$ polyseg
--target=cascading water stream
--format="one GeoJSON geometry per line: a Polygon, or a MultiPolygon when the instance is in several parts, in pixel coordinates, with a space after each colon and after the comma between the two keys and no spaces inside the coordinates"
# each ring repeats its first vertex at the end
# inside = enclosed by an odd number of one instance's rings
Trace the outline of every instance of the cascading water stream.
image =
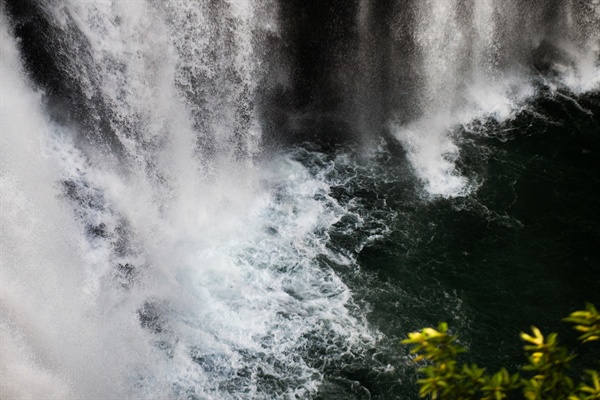
{"type": "MultiPolygon", "coordinates": [[[[334,274],[318,265],[317,256],[326,254],[326,232],[345,212],[328,194],[327,183],[311,175],[297,162],[281,160],[266,173],[230,150],[240,147],[245,157],[252,154],[252,106],[236,84],[219,84],[221,67],[239,84],[253,85],[247,51],[234,52],[240,61],[232,67],[222,63],[202,65],[185,58],[209,52],[205,49],[173,49],[166,24],[152,16],[162,10],[141,8],[139,4],[73,3],[49,11],[61,30],[80,33],[86,56],[72,58],[71,74],[79,70],[89,100],[102,99],[111,131],[119,142],[121,164],[115,167],[94,152],[95,137],[78,149],[78,133],[56,125],[44,115],[40,98],[25,82],[14,40],[3,31],[3,62],[9,87],[3,86],[3,145],[3,210],[3,237],[13,239],[3,246],[3,336],[10,347],[2,354],[5,374],[3,392],[7,397],[104,398],[247,395],[253,397],[314,394],[320,373],[306,361],[306,351],[323,346],[322,341],[333,340],[343,349],[371,340],[369,331],[346,308],[350,301],[347,287],[334,274]],[[213,89],[188,87],[190,78],[202,80],[202,74],[216,75],[213,89]],[[195,118],[211,127],[206,131],[193,122],[195,118]]],[[[166,13],[174,20],[193,11],[202,15],[202,10],[177,9],[166,13]]],[[[246,33],[232,43],[244,47],[250,34],[246,33]]]]}
{"type": "MultiPolygon", "coordinates": [[[[399,232],[397,221],[412,221],[407,210],[395,205],[467,197],[481,184],[476,172],[459,169],[464,128],[475,121],[502,123],[518,116],[541,86],[578,95],[600,90],[600,2],[554,2],[545,13],[535,14],[542,1],[356,1],[344,8],[333,0],[309,7],[294,1],[119,2],[91,1],[5,1],[1,3],[1,165],[0,397],[9,399],[199,398],[366,398],[381,377],[403,370],[406,359],[396,356],[380,326],[368,319],[371,306],[355,294],[387,287],[366,288],[374,277],[361,266],[362,250],[399,232]],[[404,189],[389,189],[392,182],[404,189]]],[[[433,221],[414,228],[434,229],[433,221]]]]}
{"type": "Polygon", "coordinates": [[[454,128],[480,118],[491,118],[499,122],[512,118],[535,93],[536,70],[541,68],[560,72],[555,85],[565,85],[576,91],[596,89],[600,83],[597,66],[599,51],[599,30],[593,28],[599,24],[599,4],[592,2],[577,7],[571,2],[550,2],[542,7],[542,3],[517,1],[501,2],[484,0],[471,2],[431,0],[419,3],[416,13],[416,41],[420,62],[422,84],[416,99],[421,115],[409,124],[393,124],[393,134],[404,144],[416,173],[424,182],[427,192],[434,196],[461,196],[473,189],[473,183],[455,169],[455,162],[459,155],[459,149],[451,134],[454,128]]]}

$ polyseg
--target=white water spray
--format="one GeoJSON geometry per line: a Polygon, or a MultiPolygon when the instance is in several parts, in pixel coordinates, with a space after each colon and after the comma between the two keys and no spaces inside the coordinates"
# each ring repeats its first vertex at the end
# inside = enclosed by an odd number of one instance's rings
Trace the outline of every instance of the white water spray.
{"type": "Polygon", "coordinates": [[[189,8],[168,10],[139,3],[73,3],[51,10],[54,22],[69,32],[81,31],[92,53],[70,59],[70,69],[88,90],[88,98],[101,97],[110,109],[111,127],[125,151],[123,164],[116,166],[87,144],[78,149],[77,132],[53,124],[44,113],[40,96],[27,84],[14,40],[2,23],[2,316],[1,393],[3,398],[271,398],[315,395],[323,374],[310,363],[310,352],[335,346],[334,358],[359,349],[373,340],[364,320],[349,312],[350,292],[336,274],[317,260],[329,254],[327,230],[347,212],[330,195],[325,177],[311,175],[304,166],[282,155],[267,165],[252,164],[229,150],[239,144],[246,146],[242,153],[251,155],[258,135],[251,108],[248,119],[236,120],[230,107],[251,107],[253,88],[243,86],[256,80],[249,41],[253,8],[231,3],[231,17],[242,24],[231,23],[234,48],[219,49],[203,42],[202,31],[184,30],[168,41],[185,14],[206,10],[189,8]],[[230,87],[208,61],[205,66],[185,57],[214,51],[230,51],[237,56],[232,72],[241,86],[230,87]],[[215,90],[190,103],[188,80],[201,74],[215,90]],[[213,150],[207,154],[201,147],[209,141],[213,150]],[[189,73],[189,68],[203,68],[207,71],[189,73]]]}
{"type": "Polygon", "coordinates": [[[427,0],[419,3],[416,12],[417,25],[415,35],[419,53],[418,61],[422,79],[418,100],[421,115],[417,120],[407,124],[392,123],[392,130],[408,151],[408,156],[417,174],[423,182],[428,195],[445,197],[464,196],[476,186],[456,170],[455,162],[460,155],[457,139],[451,135],[457,128],[474,120],[491,118],[501,123],[515,116],[536,92],[535,80],[540,78],[535,66],[540,62],[553,71],[553,77],[545,83],[577,94],[600,89],[600,34],[597,1],[576,5],[569,1],[562,4],[551,22],[546,22],[534,3],[515,1],[496,2],[485,0],[472,2],[427,0]],[[542,54],[543,44],[552,50],[551,54],[542,54]],[[531,60],[531,54],[541,60],[531,60]]]}

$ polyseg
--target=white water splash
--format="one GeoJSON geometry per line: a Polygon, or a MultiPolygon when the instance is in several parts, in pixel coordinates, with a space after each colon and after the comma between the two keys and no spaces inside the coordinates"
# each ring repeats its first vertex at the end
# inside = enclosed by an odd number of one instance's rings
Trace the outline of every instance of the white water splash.
{"type": "Polygon", "coordinates": [[[523,16],[537,15],[528,9],[536,5],[515,1],[502,2],[478,1],[468,7],[457,1],[428,0],[418,4],[416,12],[417,27],[415,37],[420,55],[418,59],[422,80],[418,101],[421,114],[416,121],[402,125],[392,122],[391,130],[406,149],[416,174],[423,182],[427,193],[432,196],[451,197],[467,195],[476,185],[457,171],[455,162],[460,156],[460,147],[456,137],[451,137],[457,128],[474,120],[490,118],[502,122],[512,118],[520,112],[536,91],[535,82],[539,75],[531,65],[531,57],[544,45],[552,49],[552,58],[544,54],[542,61],[552,70],[551,78],[544,78],[547,85],[579,94],[600,89],[600,38],[597,1],[575,5],[571,2],[563,3],[554,23],[557,32],[547,31],[541,15],[529,20],[523,16]]]}
{"type": "Polygon", "coordinates": [[[320,256],[336,258],[327,247],[329,229],[348,211],[331,198],[325,176],[312,174],[290,156],[274,156],[270,164],[249,164],[243,160],[236,162],[226,153],[213,158],[210,172],[195,150],[196,137],[186,97],[179,94],[177,62],[157,57],[161,52],[178,59],[170,44],[162,39],[165,26],[137,4],[75,3],[66,9],[89,40],[97,68],[90,68],[83,57],[72,60],[86,82],[101,92],[113,112],[111,123],[126,151],[126,163],[117,167],[100,156],[88,157],[94,148],[78,149],[74,132],[53,125],[44,114],[39,95],[27,85],[13,40],[2,23],[2,315],[0,322],[2,341],[0,394],[7,398],[257,398],[309,397],[315,394],[324,376],[311,362],[311,351],[325,351],[331,361],[372,344],[374,339],[363,317],[351,312],[352,299],[349,290],[334,272],[319,261],[320,256]]]}

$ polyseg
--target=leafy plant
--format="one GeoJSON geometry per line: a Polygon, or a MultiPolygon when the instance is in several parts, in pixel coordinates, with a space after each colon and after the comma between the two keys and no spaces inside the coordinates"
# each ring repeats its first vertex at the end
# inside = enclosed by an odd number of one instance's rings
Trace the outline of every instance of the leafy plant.
{"type": "MultiPolygon", "coordinates": [[[[447,323],[441,323],[437,329],[425,327],[422,331],[410,333],[402,343],[412,346],[411,354],[416,354],[415,361],[424,361],[425,365],[418,370],[424,377],[418,380],[420,398],[429,396],[433,399],[446,399],[465,400],[469,399],[498,400],[515,397],[519,392],[528,400],[585,400],[600,399],[600,372],[593,370],[586,370],[584,379],[577,382],[569,373],[571,362],[575,357],[568,349],[559,345],[557,333],[552,333],[545,337],[536,326],[531,326],[531,334],[521,333],[520,337],[525,343],[524,347],[527,363],[521,368],[523,375],[519,372],[511,374],[504,368],[491,375],[475,364],[459,364],[456,357],[467,350],[457,342],[458,336],[449,334],[447,323]]],[[[582,333],[579,338],[583,343],[600,340],[600,314],[592,304],[587,304],[585,309],[571,313],[564,321],[575,324],[574,329],[582,333]]]]}

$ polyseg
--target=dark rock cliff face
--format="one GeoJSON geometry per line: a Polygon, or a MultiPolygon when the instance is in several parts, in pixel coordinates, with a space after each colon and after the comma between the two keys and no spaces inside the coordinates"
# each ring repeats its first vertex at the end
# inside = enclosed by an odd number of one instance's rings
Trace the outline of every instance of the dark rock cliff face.
{"type": "Polygon", "coordinates": [[[358,9],[358,0],[343,2],[332,0],[313,2],[293,0],[280,3],[280,20],[281,24],[280,41],[275,44],[281,58],[288,66],[288,82],[284,85],[279,85],[264,93],[263,120],[271,122],[267,131],[268,136],[276,145],[299,141],[316,140],[333,143],[342,141],[348,138],[351,132],[348,121],[342,116],[347,104],[348,95],[352,89],[351,83],[342,77],[346,61],[354,55],[357,38],[356,16],[358,9]]]}
{"type": "Polygon", "coordinates": [[[281,3],[282,45],[279,49],[282,56],[291,66],[290,81],[287,85],[276,88],[266,95],[268,106],[262,111],[265,118],[275,122],[274,130],[286,133],[278,139],[285,142],[316,140],[326,143],[335,144],[360,138],[369,139],[385,133],[385,126],[390,110],[408,109],[406,100],[415,86],[416,74],[410,61],[414,54],[411,29],[413,13],[410,1],[385,0],[379,1],[366,0],[306,2],[293,0],[281,3]]]}
{"type": "Polygon", "coordinates": [[[105,153],[120,156],[123,150],[110,126],[109,117],[110,110],[99,93],[98,86],[99,82],[95,81],[90,46],[68,15],[63,26],[59,26],[49,15],[48,9],[58,6],[50,2],[40,2],[33,0],[6,0],[3,8],[8,15],[14,34],[19,39],[19,47],[25,67],[33,83],[43,91],[43,100],[49,115],[59,124],[74,128],[73,132],[78,132],[76,139],[82,147],[91,146],[105,153]],[[80,79],[82,70],[90,80],[84,84],[80,79]]]}

